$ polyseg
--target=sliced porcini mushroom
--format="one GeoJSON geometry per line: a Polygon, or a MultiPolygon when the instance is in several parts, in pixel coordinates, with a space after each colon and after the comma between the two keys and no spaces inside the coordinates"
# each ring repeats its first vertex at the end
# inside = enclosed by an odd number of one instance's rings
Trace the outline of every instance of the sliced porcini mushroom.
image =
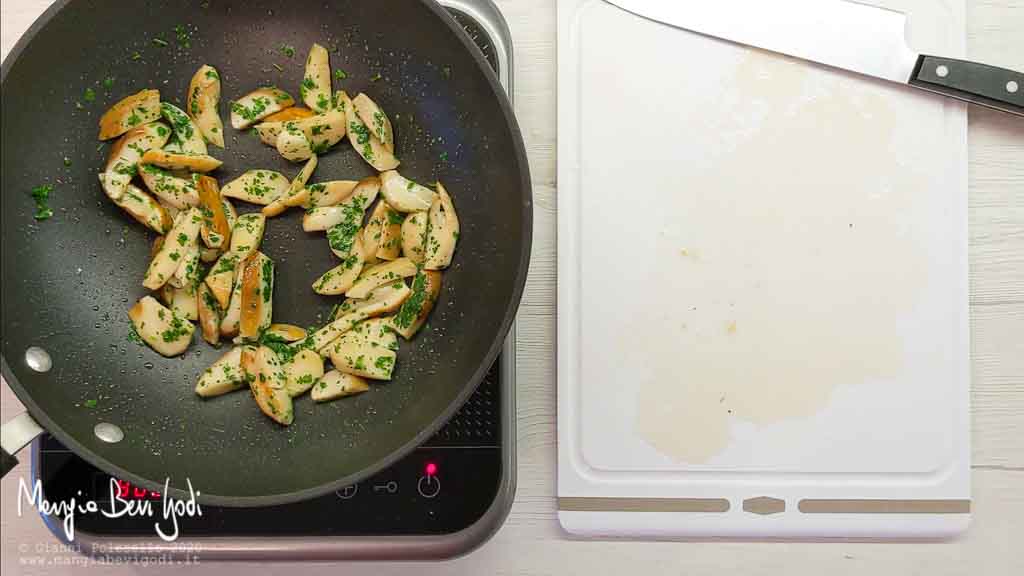
{"type": "Polygon", "coordinates": [[[365,251],[370,256],[368,263],[375,263],[377,250],[378,250],[381,237],[382,224],[384,219],[381,206],[386,203],[382,202],[378,202],[370,213],[368,220],[362,231],[361,238],[365,251]]]}
{"type": "Polygon", "coordinates": [[[186,112],[167,102],[161,102],[160,107],[162,116],[171,126],[175,140],[180,143],[181,152],[187,154],[206,155],[208,150],[202,134],[197,126],[186,112]]]}
{"type": "Polygon", "coordinates": [[[208,65],[204,65],[199,68],[190,81],[187,98],[187,111],[206,140],[220,148],[224,148],[223,126],[218,109],[221,93],[221,84],[219,75],[215,68],[208,65]]]}
{"type": "Polygon", "coordinates": [[[263,122],[284,122],[304,119],[315,115],[317,113],[310,109],[296,106],[291,106],[293,107],[286,108],[265,118],[263,122]]]}
{"type": "Polygon", "coordinates": [[[239,255],[229,251],[220,256],[204,280],[204,284],[208,286],[215,299],[222,309],[227,310],[235,280],[235,273],[238,266],[244,259],[239,255]]]}
{"type": "Polygon", "coordinates": [[[308,185],[309,193],[309,199],[307,208],[334,206],[339,204],[352,195],[359,182],[351,180],[335,180],[308,185]]]}
{"type": "Polygon", "coordinates": [[[173,221],[167,210],[148,194],[130,183],[131,176],[115,173],[100,173],[99,179],[106,195],[118,206],[128,213],[139,222],[160,234],[165,234],[173,226],[173,221]]]}
{"type": "Polygon", "coordinates": [[[132,95],[128,96],[116,103],[104,113],[99,122],[99,140],[107,140],[121,135],[136,127],[152,122],[160,118],[160,94],[158,90],[146,89],[132,95]]]}
{"type": "Polygon", "coordinates": [[[424,248],[425,252],[424,267],[429,270],[438,270],[446,268],[450,265],[460,233],[460,224],[452,201],[442,184],[438,181],[437,186],[438,194],[429,212],[429,222],[427,240],[424,248]]]}
{"type": "Polygon", "coordinates": [[[387,314],[398,309],[412,292],[403,282],[395,282],[376,288],[365,300],[347,300],[340,304],[332,321],[309,336],[303,341],[293,346],[317,350],[324,354],[328,352],[329,345],[337,338],[351,329],[359,323],[367,319],[387,314]]]}
{"type": "Polygon", "coordinates": [[[391,324],[393,330],[407,339],[411,339],[426,321],[439,296],[442,284],[442,275],[439,271],[421,270],[414,279],[412,285],[412,293],[403,303],[398,313],[392,317],[391,324]]]}
{"type": "Polygon", "coordinates": [[[353,106],[361,121],[369,128],[371,132],[390,153],[394,154],[394,134],[391,122],[380,107],[364,93],[359,93],[352,101],[353,106]]]}
{"type": "Polygon", "coordinates": [[[336,181],[308,186],[308,207],[303,219],[303,229],[309,232],[329,229],[346,220],[349,214],[351,222],[355,224],[356,218],[361,222],[366,208],[375,199],[379,189],[379,182],[377,178],[371,177],[357,183],[350,181],[336,181]]]}
{"type": "Polygon", "coordinates": [[[296,120],[283,123],[282,130],[278,135],[276,142],[276,147],[281,156],[290,161],[295,162],[305,161],[314,155],[312,144],[296,120]]]}
{"type": "Polygon", "coordinates": [[[168,126],[160,122],[151,122],[130,130],[120,137],[111,147],[105,168],[105,172],[115,172],[132,176],[138,172],[138,163],[146,151],[163,147],[171,136],[171,131],[168,126]]]}
{"type": "Polygon", "coordinates": [[[146,152],[141,159],[140,164],[151,164],[171,170],[183,170],[204,173],[215,170],[222,165],[222,161],[207,155],[190,154],[175,152],[170,152],[165,149],[157,150],[153,149],[146,152]]]}
{"type": "Polygon", "coordinates": [[[193,206],[199,206],[199,197],[193,179],[178,177],[167,171],[155,165],[149,164],[143,164],[139,170],[142,180],[153,195],[166,204],[180,210],[193,206]]]}
{"type": "Polygon", "coordinates": [[[179,235],[177,238],[171,237],[164,240],[167,242],[180,244],[182,255],[179,264],[172,277],[168,280],[168,284],[176,288],[194,287],[198,282],[198,277],[200,272],[199,259],[199,249],[198,238],[186,239],[185,235],[179,235]]]}
{"type": "Polygon", "coordinates": [[[221,201],[225,214],[229,229],[233,230],[236,220],[237,222],[238,216],[237,211],[228,199],[223,197],[223,194],[221,197],[221,201]]]}
{"type": "Polygon", "coordinates": [[[284,212],[287,208],[301,206],[308,202],[309,194],[306,184],[316,168],[318,161],[315,155],[310,158],[290,184],[287,192],[262,209],[262,214],[268,217],[274,217],[284,212]]]}
{"type": "Polygon", "coordinates": [[[393,209],[385,202],[380,202],[385,207],[383,208],[384,216],[380,232],[379,246],[376,253],[376,257],[382,260],[393,260],[401,257],[402,247],[402,225],[406,218],[405,214],[398,212],[393,209]]]}
{"type": "Polygon", "coordinates": [[[180,214],[181,210],[169,204],[161,198],[157,197],[155,199],[168,214],[172,221],[176,219],[179,214],[180,214]]]}
{"type": "Polygon", "coordinates": [[[345,341],[343,336],[335,340],[329,348],[329,354],[332,363],[338,371],[376,380],[390,380],[392,375],[397,355],[395,351],[382,347],[345,341]]]}
{"type": "Polygon", "coordinates": [[[338,338],[335,342],[343,342],[384,348],[395,351],[399,350],[397,336],[391,327],[392,317],[379,317],[366,320],[358,324],[338,338]]]}
{"type": "Polygon", "coordinates": [[[276,148],[278,137],[282,131],[285,122],[281,121],[266,121],[254,126],[253,129],[264,144],[276,148]]]}
{"type": "Polygon", "coordinates": [[[264,332],[265,335],[279,339],[286,342],[295,342],[304,339],[307,335],[307,331],[300,327],[293,325],[281,323],[273,323],[264,332]]]}
{"type": "Polygon", "coordinates": [[[325,402],[369,391],[369,385],[364,379],[358,376],[341,372],[336,369],[325,373],[311,390],[311,399],[316,402],[325,402]]]}
{"type": "Polygon", "coordinates": [[[345,216],[346,211],[344,207],[340,206],[325,206],[325,207],[309,208],[303,216],[302,225],[303,230],[307,232],[325,231],[343,221],[345,216]]]}
{"type": "Polygon", "coordinates": [[[324,364],[323,359],[316,351],[304,349],[299,351],[285,367],[287,378],[286,388],[289,395],[293,397],[299,396],[310,390],[313,386],[324,374],[324,364]]]}
{"type": "Polygon", "coordinates": [[[369,317],[364,311],[357,311],[353,310],[333,320],[329,323],[315,332],[309,335],[302,341],[292,345],[293,349],[301,349],[306,348],[324,352],[332,341],[349,330],[355,325],[369,317]]]}
{"type": "Polygon", "coordinates": [[[381,183],[381,194],[391,207],[400,212],[409,213],[429,210],[436,196],[435,192],[402,176],[397,171],[392,170],[384,172],[380,175],[381,183]]]}
{"type": "Polygon", "coordinates": [[[239,177],[226,184],[221,190],[222,196],[234,198],[257,205],[268,205],[288,191],[290,184],[287,178],[279,172],[271,170],[249,170],[239,177]]]}
{"type": "Polygon", "coordinates": [[[242,370],[241,362],[243,347],[234,347],[223,355],[203,372],[198,381],[195,388],[196,394],[202,397],[214,397],[245,388],[245,376],[242,370]]]}
{"type": "Polygon", "coordinates": [[[207,263],[213,263],[222,255],[222,251],[219,249],[209,248],[204,246],[200,246],[200,258],[202,262],[207,263]]]}
{"type": "MultiPolygon", "coordinates": [[[[305,119],[294,121],[295,125],[302,131],[310,145],[312,152],[319,155],[325,153],[346,135],[346,114],[338,109],[332,108],[324,112],[305,119]]],[[[289,127],[286,123],[285,130],[289,127]]]]}
{"type": "Polygon", "coordinates": [[[199,324],[203,338],[212,345],[217,345],[220,337],[221,307],[216,298],[208,286],[204,282],[197,288],[197,309],[199,324]]]}
{"type": "Polygon", "coordinates": [[[428,234],[428,229],[429,215],[424,212],[417,212],[407,215],[401,227],[401,239],[402,251],[405,256],[417,264],[422,263],[425,259],[425,251],[428,234]]]}
{"type": "MultiPolygon", "coordinates": [[[[337,207],[341,209],[342,221],[328,229],[327,233],[328,243],[333,253],[344,262],[349,258],[354,243],[361,235],[360,229],[366,210],[374,200],[379,189],[376,178],[372,177],[363,180],[355,188],[352,194],[337,207]]],[[[365,262],[366,255],[364,251],[363,258],[365,262]]]]}
{"type": "Polygon", "coordinates": [[[266,224],[266,217],[256,211],[239,216],[233,228],[229,252],[238,255],[242,261],[258,250],[262,240],[266,224]]]}
{"type": "Polygon", "coordinates": [[[341,295],[351,288],[359,276],[365,264],[365,254],[363,250],[361,241],[357,235],[350,248],[348,257],[339,265],[324,274],[312,285],[314,292],[323,295],[341,295]]]}
{"type": "Polygon", "coordinates": [[[233,287],[230,296],[228,305],[224,307],[220,329],[222,336],[233,336],[238,334],[241,316],[242,275],[240,272],[244,270],[249,260],[245,260],[238,264],[239,269],[239,273],[234,275],[233,287]]]}
{"type": "Polygon", "coordinates": [[[176,288],[166,285],[161,289],[168,292],[169,307],[178,316],[187,320],[192,321],[198,320],[198,309],[197,305],[196,292],[194,286],[188,286],[181,288],[176,288]]]}
{"type": "Polygon", "coordinates": [[[205,282],[211,290],[223,310],[229,306],[229,301],[238,265],[258,250],[265,230],[265,217],[259,213],[249,213],[239,216],[232,229],[230,248],[220,257],[207,276],[205,282]]]}
{"type": "Polygon", "coordinates": [[[348,138],[354,150],[369,164],[379,172],[396,169],[400,164],[399,160],[377,139],[355,111],[351,100],[344,91],[339,91],[336,96],[336,106],[346,113],[347,132],[348,138]]]}
{"type": "Polygon", "coordinates": [[[294,105],[294,100],[289,94],[275,87],[263,87],[249,93],[230,104],[231,114],[231,123],[234,128],[241,130],[275,113],[294,105]]]}
{"type": "Polygon", "coordinates": [[[417,275],[417,265],[408,258],[400,258],[393,261],[386,262],[364,269],[355,283],[345,293],[347,298],[361,299],[366,298],[372,290],[386,283],[417,275]]]}
{"type": "Polygon", "coordinates": [[[274,274],[274,264],[272,260],[261,252],[256,252],[253,256],[246,260],[246,265],[240,272],[242,285],[241,286],[239,337],[244,341],[254,341],[258,339],[263,330],[270,326],[272,317],[274,274]]]}
{"type": "Polygon", "coordinates": [[[197,189],[200,200],[200,207],[202,215],[201,233],[205,246],[213,248],[219,248],[229,243],[232,230],[228,221],[225,206],[221,198],[219,186],[214,178],[207,176],[200,176],[197,180],[197,189]]]}
{"type": "Polygon", "coordinates": [[[184,247],[195,240],[198,236],[202,218],[198,208],[190,208],[179,215],[157,254],[153,257],[146,274],[143,286],[151,290],[156,290],[163,286],[170,279],[177,269],[185,255],[184,247]],[[185,244],[178,243],[178,239],[184,237],[185,244]]]}
{"type": "Polygon", "coordinates": [[[353,311],[365,313],[367,319],[397,311],[411,295],[413,291],[401,281],[395,281],[374,288],[365,299],[346,301],[352,303],[353,311]]]}
{"type": "Polygon", "coordinates": [[[331,95],[332,83],[328,52],[321,44],[314,43],[311,48],[307,57],[304,76],[300,88],[300,95],[302,100],[310,109],[322,112],[327,111],[331,106],[331,95]]]}
{"type": "Polygon", "coordinates": [[[253,352],[248,349],[243,349],[242,356],[242,367],[249,385],[257,404],[263,413],[278,423],[286,426],[292,423],[294,417],[292,400],[287,391],[287,378],[282,361],[273,350],[265,346],[261,346],[253,352]]]}
{"type": "Polygon", "coordinates": [[[136,303],[128,312],[129,317],[136,331],[145,343],[163,356],[170,357],[179,355],[185,351],[190,343],[195,327],[185,319],[177,315],[170,309],[161,304],[151,296],[145,296],[136,303]]]}

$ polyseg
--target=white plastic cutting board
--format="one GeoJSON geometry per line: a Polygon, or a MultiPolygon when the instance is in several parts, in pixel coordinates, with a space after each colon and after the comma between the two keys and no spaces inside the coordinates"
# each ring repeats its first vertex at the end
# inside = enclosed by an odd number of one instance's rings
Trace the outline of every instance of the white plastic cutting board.
{"type": "MultiPolygon", "coordinates": [[[[584,535],[784,537],[936,537],[962,532],[970,521],[968,385],[966,119],[964,106],[909,89],[715,40],[630,14],[602,0],[561,0],[559,4],[559,287],[558,302],[559,514],[567,530],[584,535]]],[[[954,57],[963,53],[963,0],[923,0],[903,4],[912,11],[915,47],[954,57]]]]}

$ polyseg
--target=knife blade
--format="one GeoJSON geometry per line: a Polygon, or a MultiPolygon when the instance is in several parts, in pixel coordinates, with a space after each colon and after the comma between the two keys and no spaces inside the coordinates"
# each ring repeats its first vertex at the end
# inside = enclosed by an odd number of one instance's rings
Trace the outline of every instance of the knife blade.
{"type": "Polygon", "coordinates": [[[705,35],[915,87],[1024,117],[1024,73],[980,63],[916,53],[908,45],[906,39],[906,14],[896,11],[843,0],[714,0],[708,1],[608,0],[612,4],[637,15],[705,35]]]}

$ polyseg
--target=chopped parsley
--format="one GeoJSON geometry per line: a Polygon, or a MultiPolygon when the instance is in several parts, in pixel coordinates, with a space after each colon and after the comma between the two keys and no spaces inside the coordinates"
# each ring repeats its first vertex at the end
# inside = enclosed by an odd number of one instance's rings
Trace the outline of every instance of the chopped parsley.
{"type": "Polygon", "coordinates": [[[215,80],[219,80],[219,76],[216,71],[211,69],[206,71],[205,76],[209,79],[215,80]]]}
{"type": "Polygon", "coordinates": [[[312,77],[306,76],[302,81],[300,88],[300,97],[304,100],[309,92],[316,89],[316,84],[312,77]]]}
{"type": "Polygon", "coordinates": [[[83,95],[83,99],[87,102],[91,102],[95,101],[96,97],[95,91],[91,88],[86,88],[83,95]]]}
{"type": "Polygon", "coordinates": [[[336,79],[341,80],[347,79],[348,76],[346,72],[342,70],[338,69],[337,71],[336,69],[334,74],[336,79]]]}
{"type": "Polygon", "coordinates": [[[393,366],[394,359],[388,356],[379,356],[373,364],[380,370],[390,372],[393,366]]]}
{"type": "Polygon", "coordinates": [[[126,337],[129,342],[132,342],[140,346],[145,345],[144,341],[138,333],[133,325],[130,325],[128,333],[126,337]]]}
{"type": "Polygon", "coordinates": [[[443,162],[447,162],[448,158],[448,154],[447,151],[442,151],[439,156],[440,161],[443,162]]]}
{"type": "Polygon", "coordinates": [[[254,121],[261,117],[265,112],[270,102],[269,98],[263,97],[255,97],[252,101],[252,106],[248,107],[244,106],[237,102],[231,102],[231,110],[246,120],[250,121],[254,121]]]}
{"type": "Polygon", "coordinates": [[[380,72],[375,73],[370,79],[371,82],[376,82],[382,79],[382,76],[380,72]]]}
{"type": "Polygon", "coordinates": [[[49,219],[53,216],[53,212],[48,203],[49,196],[53,190],[52,185],[42,185],[32,188],[31,193],[36,205],[36,210],[33,216],[37,221],[49,219]]]}
{"type": "Polygon", "coordinates": [[[130,56],[131,61],[137,61],[141,59],[141,53],[138,51],[133,51],[130,56]]]}
{"type": "Polygon", "coordinates": [[[273,287],[274,275],[274,266],[273,261],[268,258],[263,262],[262,271],[263,290],[262,291],[263,301],[268,302],[271,300],[273,287]]]}
{"type": "Polygon", "coordinates": [[[296,383],[302,385],[313,384],[313,378],[312,374],[305,374],[297,379],[296,378],[296,383]]]}
{"type": "Polygon", "coordinates": [[[165,102],[161,102],[160,107],[161,114],[171,125],[177,139],[184,142],[190,140],[194,137],[194,128],[191,119],[181,110],[172,104],[165,102]]]}
{"type": "Polygon", "coordinates": [[[285,44],[281,44],[279,48],[279,52],[283,55],[289,58],[294,57],[295,53],[295,49],[293,46],[285,44]]]}
{"type": "Polygon", "coordinates": [[[185,48],[191,48],[191,33],[186,26],[181,25],[177,25],[173,28],[179,45],[185,48]]]}
{"type": "Polygon", "coordinates": [[[107,90],[111,90],[113,87],[114,82],[114,78],[107,76],[102,82],[103,87],[107,90]]]}
{"type": "Polygon", "coordinates": [[[66,157],[63,158],[63,163],[65,167],[70,167],[72,166],[72,162],[70,158],[66,157]]]}
{"type": "Polygon", "coordinates": [[[398,313],[394,318],[395,325],[403,329],[411,327],[419,315],[426,301],[426,275],[423,269],[419,268],[412,285],[412,292],[402,305],[398,313]]]}
{"type": "Polygon", "coordinates": [[[177,341],[183,336],[191,334],[192,324],[184,321],[176,314],[172,312],[171,328],[168,329],[161,333],[162,340],[168,343],[177,341]]]}
{"type": "Polygon", "coordinates": [[[402,213],[388,209],[387,212],[388,221],[390,225],[400,225],[405,221],[405,217],[402,213]]]}
{"type": "Polygon", "coordinates": [[[84,401],[84,405],[88,408],[96,408],[98,404],[97,400],[93,399],[88,399],[84,401]]]}

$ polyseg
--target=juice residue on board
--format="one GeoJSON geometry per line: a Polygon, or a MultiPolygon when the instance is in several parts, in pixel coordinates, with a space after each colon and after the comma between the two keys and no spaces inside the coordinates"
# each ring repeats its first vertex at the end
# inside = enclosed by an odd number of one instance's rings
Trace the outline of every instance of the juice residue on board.
{"type": "Polygon", "coordinates": [[[813,415],[827,405],[834,388],[892,375],[902,368],[904,352],[900,323],[925,279],[921,255],[906,234],[906,218],[920,184],[889,152],[896,117],[888,98],[877,85],[771,54],[749,50],[733,77],[736,96],[687,136],[706,139],[719,153],[698,167],[681,162],[677,169],[685,200],[673,200],[659,212],[658,272],[651,279],[652,293],[644,301],[660,303],[657,307],[639,307],[623,347],[640,368],[635,425],[641,437],[658,451],[678,461],[704,463],[730,446],[733,420],[761,425],[813,415]]]}

